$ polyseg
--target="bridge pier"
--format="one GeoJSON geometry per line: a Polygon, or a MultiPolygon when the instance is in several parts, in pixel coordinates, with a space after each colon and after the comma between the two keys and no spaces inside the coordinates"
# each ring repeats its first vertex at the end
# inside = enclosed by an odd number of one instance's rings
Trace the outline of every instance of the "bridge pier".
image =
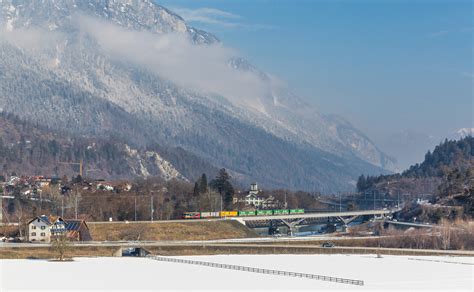
{"type": "Polygon", "coordinates": [[[342,228],[343,233],[348,231],[348,224],[350,223],[359,217],[359,215],[356,215],[349,218],[345,219],[344,218],[340,216],[336,217],[344,224],[342,228]]]}
{"type": "Polygon", "coordinates": [[[289,229],[289,234],[292,235],[295,233],[296,226],[305,220],[309,223],[313,222],[315,220],[328,220],[328,222],[332,222],[336,220],[343,223],[346,228],[349,223],[361,216],[381,215],[392,214],[400,210],[401,209],[393,209],[389,210],[372,210],[354,211],[313,213],[293,214],[268,215],[262,216],[251,216],[232,218],[243,224],[252,226],[256,222],[262,226],[268,226],[269,222],[277,222],[286,225],[289,229]],[[346,220],[342,217],[348,218],[346,220]]]}
{"type": "Polygon", "coordinates": [[[305,218],[290,222],[283,219],[279,219],[289,228],[288,233],[288,235],[293,236],[295,230],[297,225],[298,225],[305,220],[305,218]]]}

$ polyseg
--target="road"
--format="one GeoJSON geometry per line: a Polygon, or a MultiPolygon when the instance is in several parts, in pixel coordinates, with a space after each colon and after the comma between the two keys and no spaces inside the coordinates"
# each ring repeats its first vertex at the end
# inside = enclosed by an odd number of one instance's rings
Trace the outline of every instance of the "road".
{"type": "MultiPolygon", "coordinates": [[[[384,248],[372,247],[349,247],[337,246],[330,248],[324,248],[319,245],[303,244],[273,244],[243,243],[216,243],[201,241],[203,242],[196,241],[192,242],[184,241],[175,241],[173,242],[100,242],[74,243],[73,246],[92,247],[166,247],[196,247],[237,248],[260,249],[265,248],[270,250],[281,249],[298,249],[306,251],[315,250],[313,251],[324,250],[324,253],[368,253],[399,254],[424,255],[441,254],[455,256],[467,256],[474,257],[474,251],[458,250],[443,250],[421,249],[384,248]]],[[[49,248],[49,244],[7,243],[0,244],[0,249],[9,247],[24,248],[38,247],[49,248]]]]}
{"type": "Polygon", "coordinates": [[[412,227],[430,228],[432,228],[439,227],[439,226],[427,224],[417,223],[410,222],[392,221],[388,220],[384,222],[395,225],[400,225],[412,227]]]}

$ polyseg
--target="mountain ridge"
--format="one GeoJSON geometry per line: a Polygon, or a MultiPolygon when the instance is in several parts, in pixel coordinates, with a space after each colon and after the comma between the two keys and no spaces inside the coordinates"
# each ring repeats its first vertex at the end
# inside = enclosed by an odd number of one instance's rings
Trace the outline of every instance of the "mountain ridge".
{"type": "Polygon", "coordinates": [[[79,134],[96,135],[117,135],[137,146],[160,144],[164,147],[177,147],[212,162],[215,166],[228,168],[233,176],[243,181],[257,180],[269,186],[327,190],[345,190],[353,188],[358,173],[384,173],[383,168],[391,168],[393,161],[379,150],[370,139],[347,122],[337,118],[323,115],[305,105],[275,78],[261,71],[223,46],[215,36],[187,25],[182,18],[163,7],[146,0],[77,1],[71,0],[23,1],[24,5],[14,5],[16,1],[2,0],[0,21],[5,28],[0,40],[0,67],[5,74],[0,74],[0,108],[29,120],[58,129],[65,127],[79,134]],[[208,72],[202,72],[201,65],[214,63],[208,72]],[[194,81],[200,72],[205,80],[203,85],[194,81]],[[169,63],[169,59],[181,57],[184,61],[169,63]],[[43,39],[34,39],[38,30],[42,32],[43,39]],[[150,54],[157,45],[160,49],[154,54],[150,54]],[[138,41],[141,45],[133,46],[133,41],[138,41]],[[187,76],[188,70],[197,74],[187,76]],[[129,42],[121,42],[119,38],[125,38],[129,42]]]}

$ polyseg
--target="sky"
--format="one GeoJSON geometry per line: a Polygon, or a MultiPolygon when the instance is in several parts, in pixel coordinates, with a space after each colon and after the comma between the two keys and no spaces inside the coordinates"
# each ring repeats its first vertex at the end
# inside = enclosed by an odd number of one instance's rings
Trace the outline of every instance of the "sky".
{"type": "Polygon", "coordinates": [[[321,112],[339,114],[361,129],[376,142],[403,130],[408,130],[438,137],[445,137],[461,127],[473,127],[473,86],[474,82],[473,45],[474,19],[472,1],[448,0],[443,1],[399,0],[358,1],[316,0],[163,0],[157,2],[180,15],[192,25],[213,33],[227,45],[234,48],[258,67],[287,81],[292,89],[305,100],[318,107],[321,112]]]}

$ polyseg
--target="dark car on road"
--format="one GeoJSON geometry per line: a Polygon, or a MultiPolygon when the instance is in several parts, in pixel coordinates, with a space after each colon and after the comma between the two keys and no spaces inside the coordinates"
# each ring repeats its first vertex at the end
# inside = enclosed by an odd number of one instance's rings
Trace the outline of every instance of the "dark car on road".
{"type": "Polygon", "coordinates": [[[330,242],[324,242],[321,246],[326,248],[330,248],[335,246],[334,243],[330,242]]]}

